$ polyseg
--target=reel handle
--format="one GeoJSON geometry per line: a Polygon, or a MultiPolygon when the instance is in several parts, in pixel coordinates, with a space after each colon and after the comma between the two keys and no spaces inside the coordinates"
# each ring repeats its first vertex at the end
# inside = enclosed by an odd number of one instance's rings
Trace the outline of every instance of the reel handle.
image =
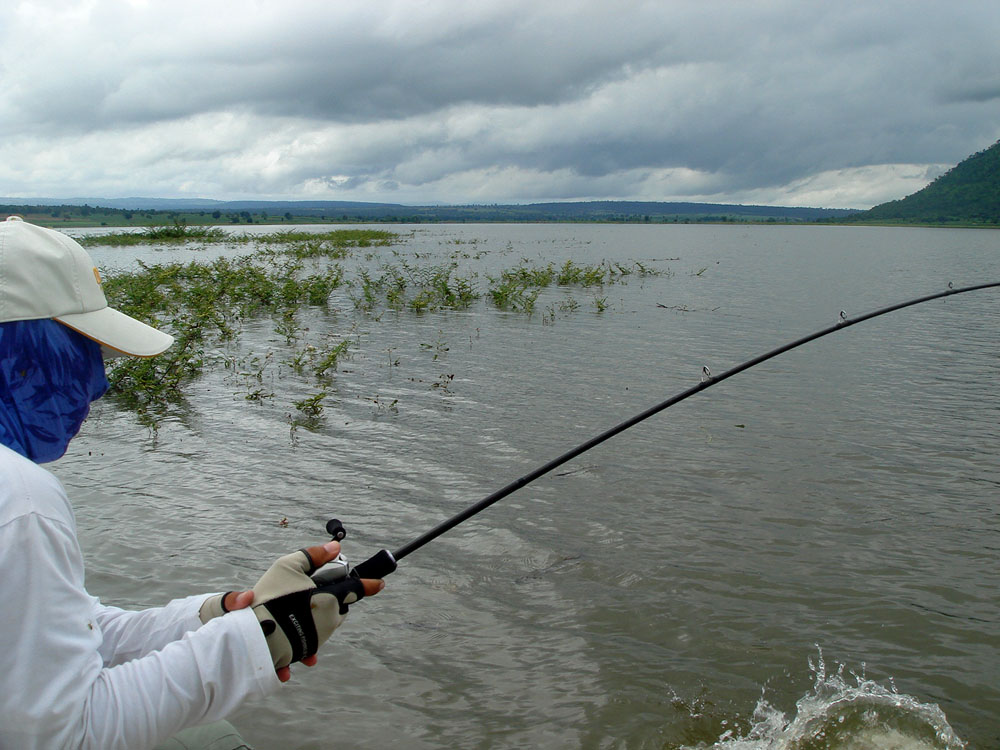
{"type": "MultiPolygon", "coordinates": [[[[325,565],[311,576],[318,586],[328,585],[340,580],[349,575],[356,578],[380,579],[393,572],[397,569],[397,562],[389,550],[383,549],[368,559],[352,568],[343,555],[325,565]]],[[[326,529],[335,541],[342,541],[347,535],[346,529],[339,519],[333,518],[326,523],[326,529]]]]}
{"type": "Polygon", "coordinates": [[[345,528],[340,520],[335,518],[332,518],[326,522],[326,530],[331,536],[334,541],[341,541],[346,537],[347,533],[345,528]]]}

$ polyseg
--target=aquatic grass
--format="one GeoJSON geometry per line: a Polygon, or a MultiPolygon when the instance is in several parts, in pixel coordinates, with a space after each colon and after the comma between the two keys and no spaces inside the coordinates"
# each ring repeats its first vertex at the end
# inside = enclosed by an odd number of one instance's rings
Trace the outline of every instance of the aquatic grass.
{"type": "Polygon", "coordinates": [[[572,260],[567,260],[560,269],[555,282],[561,286],[577,285],[586,287],[590,286],[601,285],[612,280],[613,274],[610,268],[602,265],[592,266],[583,266],[575,264],[572,260]]]}
{"type": "Polygon", "coordinates": [[[373,397],[362,397],[367,401],[371,402],[374,407],[374,414],[378,416],[391,413],[394,414],[399,414],[398,403],[398,399],[392,399],[392,401],[387,403],[377,395],[373,397]]]}
{"type": "Polygon", "coordinates": [[[460,277],[454,275],[458,264],[452,263],[447,265],[439,265],[426,268],[417,268],[404,264],[404,268],[410,276],[411,284],[419,286],[419,291],[411,301],[411,308],[420,311],[431,309],[466,309],[480,296],[476,288],[474,277],[460,277]]]}
{"type": "Polygon", "coordinates": [[[399,241],[401,236],[396,233],[383,230],[357,229],[339,229],[320,233],[290,230],[263,235],[253,239],[269,244],[322,243],[339,248],[348,247],[358,247],[387,246],[399,241]]]}
{"type": "Polygon", "coordinates": [[[569,258],[557,269],[555,264],[536,265],[524,260],[516,267],[502,271],[499,276],[491,279],[496,288],[544,289],[554,284],[560,286],[577,286],[588,287],[614,283],[623,276],[633,273],[635,269],[619,264],[604,263],[593,265],[580,265],[569,258]]]}
{"type": "Polygon", "coordinates": [[[352,248],[366,248],[374,246],[388,246],[399,240],[399,236],[390,232],[379,230],[337,230],[323,233],[313,233],[290,231],[266,235],[258,240],[267,244],[282,244],[289,245],[282,251],[299,259],[320,257],[333,258],[346,258],[352,248]]]}
{"type": "Polygon", "coordinates": [[[206,343],[231,341],[237,337],[243,320],[252,316],[271,314],[277,317],[276,331],[283,333],[289,342],[297,335],[296,312],[303,305],[324,306],[334,289],[342,283],[343,271],[337,264],[307,275],[299,261],[277,259],[273,254],[263,253],[234,259],[220,258],[209,263],[197,262],[148,265],[140,262],[138,271],[110,273],[104,283],[104,291],[111,305],[125,313],[175,335],[175,344],[162,355],[149,360],[117,359],[110,364],[108,374],[111,391],[118,394],[136,411],[146,411],[149,404],[165,405],[178,400],[184,384],[201,374],[206,360],[206,343]]]}
{"type": "MultiPolygon", "coordinates": [[[[489,297],[497,309],[525,313],[531,315],[541,291],[554,284],[558,286],[587,288],[618,283],[625,277],[634,274],[644,276],[661,275],[659,271],[637,262],[630,266],[619,263],[603,262],[599,264],[584,265],[568,259],[557,269],[555,264],[535,265],[524,259],[517,266],[504,270],[497,277],[490,277],[489,297]]],[[[607,309],[607,298],[596,298],[594,303],[599,313],[607,309]]],[[[551,324],[555,319],[555,308],[550,308],[544,320],[551,324]]],[[[562,311],[566,311],[561,302],[562,311]]]]}
{"type": "Polygon", "coordinates": [[[142,358],[124,357],[116,359],[107,372],[110,397],[121,406],[135,413],[142,424],[154,430],[165,414],[167,405],[183,401],[185,384],[202,373],[205,362],[203,339],[199,326],[190,319],[178,319],[173,327],[175,339],[173,346],[165,353],[156,358],[142,358]]]}
{"type": "Polygon", "coordinates": [[[335,244],[319,240],[306,240],[292,244],[283,250],[284,253],[298,259],[324,257],[331,258],[346,258],[350,252],[349,246],[335,244]]]}
{"type": "Polygon", "coordinates": [[[243,398],[248,401],[253,401],[260,402],[266,399],[274,397],[274,392],[261,387],[259,388],[251,389],[250,388],[243,398]]]}
{"type": "MultiPolygon", "coordinates": [[[[391,234],[345,236],[334,242],[303,233],[287,232],[277,244],[260,243],[253,253],[185,263],[150,264],[138,261],[136,270],[108,273],[104,286],[110,304],[126,313],[175,335],[175,345],[160,357],[144,360],[124,358],[108,363],[112,397],[152,426],[171,412],[170,405],[181,403],[191,383],[212,367],[229,367],[241,383],[243,397],[250,401],[281,400],[281,379],[327,385],[343,360],[356,354],[362,339],[308,342],[314,317],[307,324],[300,321],[304,309],[340,314],[328,305],[337,288],[345,288],[356,309],[378,322],[386,309],[401,315],[427,315],[467,309],[479,302],[493,309],[532,316],[544,290],[557,286],[564,290],[556,300],[547,299],[542,324],[553,324],[559,314],[570,315],[582,307],[569,291],[574,287],[591,288],[660,272],[641,264],[534,263],[525,259],[493,276],[461,268],[453,258],[434,263],[392,250],[393,262],[381,262],[376,255],[345,270],[339,249],[352,243],[389,241],[391,234]],[[275,360],[283,363],[265,386],[260,377],[243,372],[231,352],[237,350],[245,323],[268,319],[283,342],[275,360]]],[[[323,415],[327,388],[306,398],[284,401],[294,408],[288,419],[292,427],[313,425],[323,415]]],[[[433,361],[443,359],[449,350],[443,328],[436,341],[418,345],[433,361]]],[[[591,298],[598,314],[608,309],[607,298],[599,293],[591,298]]],[[[435,380],[437,391],[447,392],[454,374],[435,380]]],[[[389,365],[400,366],[401,360],[390,348],[389,365]]]]}
{"type": "Polygon", "coordinates": [[[367,270],[362,270],[358,272],[358,279],[351,284],[352,289],[360,289],[360,295],[351,293],[352,298],[356,309],[370,313],[374,312],[378,304],[382,280],[374,278],[367,270]]]}
{"type": "Polygon", "coordinates": [[[501,271],[499,276],[490,278],[489,298],[498,309],[532,314],[537,300],[542,290],[552,285],[557,277],[554,263],[542,266],[532,265],[523,260],[518,266],[501,271]]]}
{"type": "Polygon", "coordinates": [[[338,361],[341,357],[347,356],[351,344],[350,340],[344,340],[339,343],[320,356],[318,363],[314,369],[314,372],[317,377],[324,377],[330,369],[336,369],[338,361]]]}
{"type": "Polygon", "coordinates": [[[443,330],[439,330],[438,334],[439,334],[438,340],[434,343],[421,343],[420,348],[426,351],[433,352],[432,360],[436,361],[451,349],[444,340],[444,334],[443,330]]]}
{"type": "Polygon", "coordinates": [[[456,275],[457,262],[428,266],[417,266],[402,260],[399,264],[383,264],[377,277],[367,270],[358,271],[358,281],[354,286],[358,292],[352,296],[357,309],[373,313],[382,305],[397,311],[407,309],[419,313],[432,311],[466,309],[482,296],[477,287],[476,274],[464,277],[456,275]]]}
{"type": "Polygon", "coordinates": [[[344,257],[348,248],[359,247],[387,246],[403,240],[399,234],[383,230],[342,229],[316,233],[297,231],[283,231],[261,235],[231,234],[219,227],[207,226],[190,226],[176,219],[172,224],[154,226],[140,232],[115,232],[103,235],[87,236],[77,239],[83,246],[132,246],[141,244],[197,242],[212,243],[278,245],[293,245],[285,252],[302,257],[344,257]]]}
{"type": "Polygon", "coordinates": [[[97,236],[88,236],[78,239],[79,243],[85,246],[132,246],[142,244],[170,242],[170,243],[191,242],[221,242],[227,239],[226,233],[218,227],[188,226],[176,219],[172,224],[153,226],[141,232],[118,232],[97,236]]]}
{"type": "Polygon", "coordinates": [[[202,241],[222,241],[225,237],[225,233],[220,229],[216,227],[188,226],[176,219],[172,224],[152,227],[137,236],[150,241],[189,241],[193,240],[202,241]]]}
{"type": "Polygon", "coordinates": [[[306,367],[315,357],[317,349],[314,345],[306,345],[302,350],[295,352],[291,358],[284,361],[293,371],[300,374],[303,373],[306,367]]]}
{"type": "Polygon", "coordinates": [[[243,382],[245,389],[244,400],[260,402],[266,399],[274,397],[274,392],[263,386],[264,375],[273,361],[274,353],[270,351],[263,356],[254,355],[240,360],[226,360],[226,366],[234,369],[239,366],[243,367],[235,373],[243,382]]]}
{"type": "Polygon", "coordinates": [[[512,311],[525,313],[530,315],[534,310],[535,305],[541,290],[530,288],[517,280],[500,278],[489,288],[489,295],[495,307],[504,311],[512,311]]]}
{"type": "Polygon", "coordinates": [[[544,288],[550,286],[556,277],[555,267],[552,263],[545,266],[528,265],[524,260],[514,268],[502,271],[498,279],[493,279],[503,285],[511,285],[526,288],[544,288]]]}
{"type": "Polygon", "coordinates": [[[323,390],[311,396],[300,400],[292,402],[294,406],[305,418],[313,420],[318,418],[323,415],[324,407],[322,403],[328,395],[327,391],[323,390]]]}
{"type": "Polygon", "coordinates": [[[560,269],[556,281],[559,286],[580,286],[585,287],[600,286],[621,282],[623,278],[635,274],[641,277],[662,275],[663,272],[639,262],[634,262],[630,265],[626,265],[620,262],[611,262],[605,261],[599,264],[591,265],[579,265],[571,260],[567,260],[560,269]]]}
{"type": "Polygon", "coordinates": [[[317,428],[323,420],[325,409],[323,402],[329,394],[326,390],[321,390],[311,396],[291,402],[298,414],[288,414],[287,419],[290,426],[290,430],[293,435],[300,426],[310,430],[317,428]]]}
{"type": "Polygon", "coordinates": [[[105,294],[125,313],[138,317],[192,310],[214,321],[242,318],[263,310],[276,311],[283,307],[292,307],[302,304],[324,304],[334,289],[343,281],[343,270],[337,265],[315,273],[304,274],[301,264],[293,262],[274,264],[254,256],[244,256],[234,259],[220,258],[208,263],[197,262],[147,265],[139,261],[140,271],[110,274],[104,285],[105,294]]]}
{"type": "Polygon", "coordinates": [[[387,267],[382,278],[386,301],[387,304],[390,308],[398,310],[406,307],[406,291],[409,286],[409,280],[407,276],[394,267],[387,267]]]}
{"type": "Polygon", "coordinates": [[[633,264],[633,269],[640,277],[655,276],[660,276],[665,275],[669,277],[674,275],[669,269],[666,271],[659,270],[646,265],[636,260],[633,264]]]}
{"type": "Polygon", "coordinates": [[[300,330],[296,308],[286,308],[274,323],[274,332],[284,337],[287,345],[293,345],[298,339],[300,334],[300,330]]]}

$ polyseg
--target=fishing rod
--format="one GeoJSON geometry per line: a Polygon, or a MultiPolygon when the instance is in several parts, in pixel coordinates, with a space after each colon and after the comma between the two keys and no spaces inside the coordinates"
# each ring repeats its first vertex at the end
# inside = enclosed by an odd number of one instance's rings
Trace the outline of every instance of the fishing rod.
{"type": "MultiPolygon", "coordinates": [[[[393,552],[384,549],[349,570],[350,575],[359,578],[381,578],[396,570],[399,561],[475,515],[565,463],[666,409],[733,376],[786,352],[840,330],[889,313],[944,297],[1000,286],[1000,281],[955,288],[950,282],[946,291],[931,294],[888,306],[854,317],[850,317],[842,310],[835,324],[768,351],[719,374],[712,374],[707,367],[702,367],[702,377],[698,384],[689,388],[595,436],[501,488],[436,526],[393,552]]],[[[348,574],[348,565],[343,561],[333,569],[321,571],[314,578],[320,586],[348,574]]],[[[327,524],[327,531],[338,541],[346,536],[346,531],[338,519],[331,519],[327,524]]]]}

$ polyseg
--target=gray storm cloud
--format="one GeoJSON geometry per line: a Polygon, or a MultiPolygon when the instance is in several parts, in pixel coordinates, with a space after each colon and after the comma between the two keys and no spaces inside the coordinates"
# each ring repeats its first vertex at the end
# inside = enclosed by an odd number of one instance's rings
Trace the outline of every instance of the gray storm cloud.
{"type": "Polygon", "coordinates": [[[1000,133],[1000,54],[992,40],[1000,24],[1000,5],[974,0],[957,5],[897,0],[882,3],[716,2],[513,2],[165,3],[100,0],[78,3],[35,1],[8,12],[0,29],[0,182],[6,195],[134,195],[466,202],[613,198],[717,200],[863,207],[914,191],[944,168],[995,141],[1000,133]]]}

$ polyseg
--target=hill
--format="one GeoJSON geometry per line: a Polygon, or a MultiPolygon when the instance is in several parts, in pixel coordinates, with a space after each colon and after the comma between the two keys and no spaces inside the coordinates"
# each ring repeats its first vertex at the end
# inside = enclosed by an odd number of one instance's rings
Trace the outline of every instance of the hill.
{"type": "Polygon", "coordinates": [[[1000,140],[988,148],[970,156],[921,190],[903,199],[878,205],[871,209],[848,217],[845,221],[935,224],[1000,224],[1000,140]]]}

